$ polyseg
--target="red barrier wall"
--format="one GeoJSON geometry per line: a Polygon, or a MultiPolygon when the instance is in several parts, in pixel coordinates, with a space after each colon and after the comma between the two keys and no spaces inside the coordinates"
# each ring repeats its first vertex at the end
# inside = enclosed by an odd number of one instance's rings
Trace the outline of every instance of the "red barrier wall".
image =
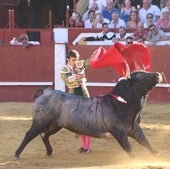
{"type": "MultiPolygon", "coordinates": [[[[54,45],[44,46],[43,45],[37,46],[33,46],[27,49],[17,46],[9,46],[5,45],[0,47],[0,83],[3,82],[49,82],[54,83],[54,45]]],[[[34,101],[31,97],[38,85],[19,85],[14,86],[10,85],[4,85],[0,84],[0,102],[15,101],[34,101]]],[[[169,67],[170,59],[169,55],[170,47],[168,46],[151,46],[150,48],[152,55],[152,71],[164,72],[166,76],[168,82],[170,82],[170,71],[169,67]]],[[[87,69],[87,76],[88,82],[107,83],[117,82],[118,76],[114,70],[110,67],[99,69],[87,69]]],[[[170,102],[170,93],[167,88],[157,87],[150,92],[149,101],[156,102],[170,102]]],[[[69,45],[67,48],[68,50],[72,48],[78,50],[84,59],[88,58],[99,46],[82,46],[84,45],[77,46],[69,45]]],[[[88,87],[90,92],[91,96],[94,96],[106,93],[113,89],[110,87],[98,87],[88,87]]],[[[109,46],[105,46],[106,50],[109,46]]],[[[165,78],[163,83],[166,83],[165,78]]],[[[50,86],[53,87],[53,84],[50,86]]]]}
{"type": "MultiPolygon", "coordinates": [[[[8,46],[4,45],[6,46],[0,46],[0,71],[1,73],[0,78],[0,82],[54,82],[54,49],[52,45],[50,46],[33,46],[27,49],[22,47],[16,46],[8,46]]],[[[27,85],[11,86],[1,85],[0,88],[0,101],[31,101],[32,99],[31,97],[37,86],[31,85],[27,85]]]]}

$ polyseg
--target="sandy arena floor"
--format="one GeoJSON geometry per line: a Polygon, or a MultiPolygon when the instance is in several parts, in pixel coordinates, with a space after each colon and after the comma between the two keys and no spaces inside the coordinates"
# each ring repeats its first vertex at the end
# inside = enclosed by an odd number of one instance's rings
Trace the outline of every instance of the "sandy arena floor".
{"type": "Polygon", "coordinates": [[[147,138],[153,147],[160,152],[160,156],[154,157],[143,147],[131,139],[130,140],[136,159],[130,160],[128,156],[119,145],[114,138],[106,139],[98,139],[92,138],[92,142],[91,144],[92,150],[91,154],[80,154],[76,151],[80,148],[80,142],[79,138],[75,138],[75,134],[64,129],[49,138],[53,148],[53,154],[50,158],[46,156],[45,148],[39,136],[29,143],[22,153],[19,160],[15,161],[13,159],[14,153],[21,142],[26,132],[31,127],[32,111],[32,103],[0,103],[0,131],[1,135],[0,142],[0,169],[74,169],[144,169],[170,169],[170,104],[146,104],[143,114],[142,113],[141,125],[147,138]]]}

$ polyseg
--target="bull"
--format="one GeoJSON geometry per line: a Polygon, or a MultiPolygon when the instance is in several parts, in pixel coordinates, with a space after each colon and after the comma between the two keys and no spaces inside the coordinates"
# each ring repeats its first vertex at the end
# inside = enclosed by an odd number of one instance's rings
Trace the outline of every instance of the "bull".
{"type": "Polygon", "coordinates": [[[149,150],[151,153],[155,154],[156,152],[151,146],[144,134],[139,124],[137,119],[141,111],[143,104],[143,98],[145,98],[149,92],[156,84],[160,82],[162,77],[160,73],[152,72],[153,73],[141,72],[135,72],[131,73],[129,78],[120,80],[113,89],[112,91],[104,95],[88,98],[67,93],[58,90],[54,90],[50,89],[44,91],[43,94],[38,97],[37,98],[34,103],[33,114],[33,119],[32,126],[26,134],[21,144],[15,153],[15,159],[18,159],[21,153],[28,143],[33,139],[40,134],[43,142],[46,148],[47,155],[51,155],[53,150],[51,145],[49,141],[49,136],[59,131],[60,129],[65,128],[71,131],[82,135],[86,135],[97,138],[101,138],[107,136],[109,132],[118,142],[123,149],[132,157],[133,155],[131,146],[128,140],[128,136],[132,138],[149,150]]]}

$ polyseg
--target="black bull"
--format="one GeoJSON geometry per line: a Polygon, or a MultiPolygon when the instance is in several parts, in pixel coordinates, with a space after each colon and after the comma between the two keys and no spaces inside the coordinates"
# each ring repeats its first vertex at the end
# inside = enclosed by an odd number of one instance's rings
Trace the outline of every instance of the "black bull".
{"type": "Polygon", "coordinates": [[[27,144],[34,138],[39,134],[41,134],[41,137],[45,145],[48,155],[52,155],[52,148],[49,141],[49,136],[59,131],[60,129],[65,128],[73,132],[84,135],[87,135],[98,138],[105,137],[109,133],[115,138],[123,149],[131,156],[132,154],[131,146],[128,140],[128,136],[134,139],[153,153],[157,153],[152,148],[145,136],[137,121],[137,117],[138,117],[142,107],[142,101],[148,93],[156,84],[160,82],[161,77],[162,76],[158,73],[135,72],[130,75],[130,78],[120,80],[110,93],[103,95],[91,98],[87,98],[80,96],[75,95],[56,90],[47,90],[40,96],[36,100],[34,104],[33,115],[33,120],[32,125],[29,131],[27,132],[23,141],[17,150],[15,154],[15,159],[19,158],[19,156],[27,144]],[[128,103],[124,103],[118,100],[115,96],[120,96],[128,103]]]}

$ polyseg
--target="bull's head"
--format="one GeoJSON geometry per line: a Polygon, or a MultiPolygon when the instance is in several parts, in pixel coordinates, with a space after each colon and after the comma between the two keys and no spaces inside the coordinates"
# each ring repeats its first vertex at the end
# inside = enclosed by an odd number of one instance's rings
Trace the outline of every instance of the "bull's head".
{"type": "Polygon", "coordinates": [[[128,80],[131,86],[142,95],[146,95],[152,88],[156,86],[156,84],[161,82],[162,80],[162,75],[160,73],[152,72],[145,72],[139,71],[141,72],[137,72],[131,73],[130,78],[128,80]]]}
{"type": "Polygon", "coordinates": [[[162,75],[159,73],[154,73],[139,71],[140,72],[135,72],[130,74],[130,78],[129,76],[126,80],[125,78],[119,81],[117,85],[114,87],[113,92],[115,94],[120,96],[126,100],[130,99],[134,97],[138,97],[139,99],[148,94],[149,91],[158,83],[162,81],[162,75]]]}

